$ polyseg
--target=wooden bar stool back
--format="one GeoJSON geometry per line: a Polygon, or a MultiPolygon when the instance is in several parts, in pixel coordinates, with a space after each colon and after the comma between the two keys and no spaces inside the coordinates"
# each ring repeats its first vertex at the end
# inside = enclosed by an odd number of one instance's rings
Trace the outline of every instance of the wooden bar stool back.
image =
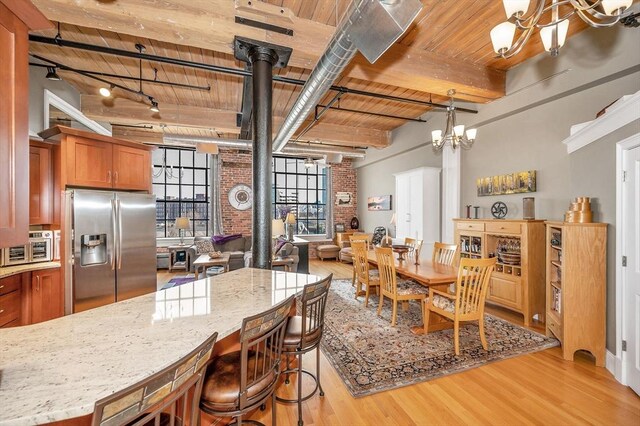
{"type": "Polygon", "coordinates": [[[303,426],[302,413],[302,402],[312,397],[320,389],[320,396],[324,396],[324,392],[320,383],[320,342],[323,336],[325,309],[330,286],[332,279],[332,274],[322,280],[305,286],[301,299],[301,315],[292,317],[288,324],[282,353],[287,357],[287,364],[285,384],[289,384],[289,373],[297,373],[297,399],[276,398],[279,402],[288,403],[297,403],[298,409],[298,425],[303,426]],[[316,375],[302,368],[302,355],[316,349],[316,375]],[[302,379],[303,373],[312,378],[316,384],[314,388],[307,396],[302,396],[302,379]],[[290,356],[297,356],[297,368],[293,369],[289,368],[290,356]]]}
{"type": "Polygon", "coordinates": [[[353,265],[355,273],[356,287],[355,296],[356,300],[361,294],[365,294],[365,307],[367,307],[371,288],[378,290],[380,283],[377,270],[370,270],[370,267],[368,259],[368,246],[366,241],[352,241],[353,257],[353,265]]]}
{"type": "Polygon", "coordinates": [[[435,263],[449,265],[453,265],[455,260],[458,246],[455,244],[446,244],[438,242],[435,242],[432,257],[432,262],[435,263]]]}
{"type": "Polygon", "coordinates": [[[486,351],[488,347],[484,331],[484,306],[490,280],[497,258],[485,259],[472,259],[462,258],[460,262],[457,280],[455,284],[455,294],[447,293],[433,289],[429,289],[429,296],[425,301],[425,308],[423,312],[424,328],[425,335],[428,331],[430,312],[446,318],[454,322],[454,346],[455,354],[459,356],[459,330],[460,322],[476,320],[479,322],[479,330],[482,346],[486,351]]]}
{"type": "Polygon", "coordinates": [[[424,310],[423,303],[422,303],[428,293],[428,288],[420,284],[407,280],[398,280],[396,274],[395,263],[392,250],[391,248],[382,248],[376,247],[375,252],[378,264],[378,268],[380,279],[380,292],[379,303],[377,312],[380,316],[385,297],[391,299],[393,305],[391,322],[392,326],[396,325],[398,302],[403,302],[403,310],[407,310],[408,306],[407,303],[411,300],[418,300],[424,310]]]}
{"type": "Polygon", "coordinates": [[[210,359],[217,336],[216,333],[195,349],[175,363],[130,387],[111,395],[96,402],[92,420],[92,426],[106,426],[158,424],[195,425],[199,424],[200,413],[198,408],[203,382],[205,367],[210,359]]]}
{"type": "MultiPolygon", "coordinates": [[[[235,418],[237,426],[243,424],[242,415],[263,405],[270,396],[272,400],[272,424],[275,425],[276,419],[275,389],[279,378],[282,349],[288,318],[294,302],[294,295],[263,313],[243,319],[240,334],[240,351],[224,354],[214,359],[207,368],[200,403],[201,410],[215,416],[235,418]]],[[[251,420],[245,420],[246,423],[262,425],[262,423],[251,420]]]]}

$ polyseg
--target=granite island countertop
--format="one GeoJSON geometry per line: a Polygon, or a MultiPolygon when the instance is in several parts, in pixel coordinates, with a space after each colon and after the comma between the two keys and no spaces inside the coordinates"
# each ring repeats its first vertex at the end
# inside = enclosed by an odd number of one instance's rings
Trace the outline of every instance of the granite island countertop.
{"type": "Polygon", "coordinates": [[[217,331],[219,341],[239,330],[243,318],[260,312],[301,291],[304,285],[320,280],[319,276],[245,268],[94,309],[37,324],[0,330],[0,425],[38,424],[74,418],[92,413],[96,401],[133,384],[176,362],[217,331]]]}
{"type": "Polygon", "coordinates": [[[0,279],[13,275],[25,272],[29,272],[39,270],[55,268],[59,268],[62,264],[58,261],[51,261],[49,262],[42,262],[25,264],[12,266],[8,266],[0,267],[0,279]]]}

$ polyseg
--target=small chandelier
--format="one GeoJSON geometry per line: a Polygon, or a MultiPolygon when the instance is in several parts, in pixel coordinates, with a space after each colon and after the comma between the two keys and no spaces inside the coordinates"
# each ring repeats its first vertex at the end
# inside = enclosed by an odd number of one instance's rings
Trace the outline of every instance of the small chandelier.
{"type": "Polygon", "coordinates": [[[530,0],[503,0],[503,4],[508,20],[496,26],[491,30],[490,34],[494,50],[500,57],[507,59],[519,53],[528,41],[533,31],[538,28],[545,49],[553,56],[557,56],[559,49],[564,45],[568,31],[570,17],[575,14],[592,27],[599,28],[612,26],[630,14],[625,12],[632,4],[634,0],[552,0],[548,6],[546,0],[537,0],[534,10],[529,16],[525,16],[529,8],[530,0]],[[563,5],[572,6],[571,10],[561,16],[559,8],[563,5]],[[540,22],[543,15],[547,15],[549,11],[552,18],[546,23],[540,22]],[[521,31],[516,41],[513,41],[517,28],[521,31]]]}
{"type": "Polygon", "coordinates": [[[180,167],[177,172],[174,170],[174,166],[167,166],[166,161],[166,150],[164,150],[163,155],[162,164],[159,168],[157,172],[152,172],[153,179],[157,179],[164,173],[167,179],[178,179],[178,178],[182,179],[184,175],[184,168],[180,167]]]}
{"type": "Polygon", "coordinates": [[[461,124],[459,125],[456,124],[456,114],[453,97],[455,94],[455,89],[450,89],[447,93],[450,98],[450,103],[447,109],[447,120],[444,136],[442,130],[436,130],[432,131],[432,145],[434,150],[442,150],[447,143],[449,143],[454,151],[459,145],[466,149],[471,148],[475,140],[477,132],[477,129],[467,129],[465,133],[465,126],[461,124]]]}

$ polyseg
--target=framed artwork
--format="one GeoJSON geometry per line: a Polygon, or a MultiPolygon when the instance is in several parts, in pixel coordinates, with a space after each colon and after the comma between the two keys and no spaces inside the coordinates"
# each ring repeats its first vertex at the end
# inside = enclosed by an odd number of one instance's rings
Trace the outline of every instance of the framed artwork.
{"type": "Polygon", "coordinates": [[[343,223],[336,223],[335,226],[335,231],[338,232],[345,232],[345,224],[343,223]]]}
{"type": "Polygon", "coordinates": [[[338,206],[353,206],[353,194],[350,192],[336,192],[336,199],[335,204],[338,206]]]}
{"type": "Polygon", "coordinates": [[[500,195],[524,193],[536,192],[536,171],[532,170],[481,178],[477,178],[477,196],[483,196],[500,195]]]}
{"type": "Polygon", "coordinates": [[[370,211],[384,211],[391,210],[391,195],[384,195],[378,196],[368,197],[367,202],[369,212],[370,211]]]}

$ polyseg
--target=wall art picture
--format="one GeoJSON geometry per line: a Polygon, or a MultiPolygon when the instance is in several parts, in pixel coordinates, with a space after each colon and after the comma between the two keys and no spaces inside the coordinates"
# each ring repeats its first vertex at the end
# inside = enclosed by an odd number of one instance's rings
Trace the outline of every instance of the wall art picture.
{"type": "Polygon", "coordinates": [[[483,196],[512,194],[536,192],[536,171],[534,170],[481,178],[477,178],[477,196],[483,196]]]}
{"type": "Polygon", "coordinates": [[[385,195],[379,196],[368,197],[367,202],[369,211],[380,211],[391,210],[391,195],[385,195]]]}
{"type": "Polygon", "coordinates": [[[353,204],[353,193],[349,192],[336,192],[336,200],[335,204],[338,206],[352,206],[353,204]]]}

